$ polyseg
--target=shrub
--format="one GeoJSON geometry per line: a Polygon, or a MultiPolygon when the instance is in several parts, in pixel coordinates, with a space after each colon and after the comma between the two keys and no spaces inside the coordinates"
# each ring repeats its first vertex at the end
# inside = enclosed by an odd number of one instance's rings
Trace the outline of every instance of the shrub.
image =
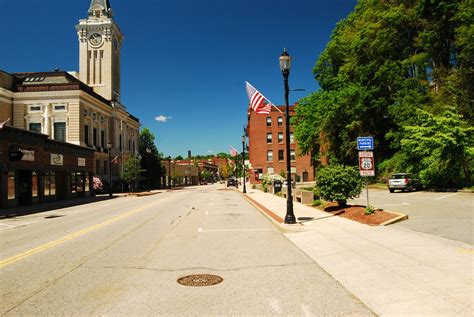
{"type": "Polygon", "coordinates": [[[375,213],[375,209],[374,207],[369,205],[369,206],[366,207],[365,210],[364,214],[367,215],[369,215],[375,213]]]}
{"type": "Polygon", "coordinates": [[[326,201],[336,201],[340,206],[344,206],[348,199],[354,198],[360,194],[362,187],[362,180],[356,167],[335,164],[323,168],[318,171],[316,179],[317,188],[316,189],[316,194],[326,201]]]}
{"type": "Polygon", "coordinates": [[[318,206],[322,205],[322,201],[318,199],[314,200],[313,201],[312,206],[318,206]]]}

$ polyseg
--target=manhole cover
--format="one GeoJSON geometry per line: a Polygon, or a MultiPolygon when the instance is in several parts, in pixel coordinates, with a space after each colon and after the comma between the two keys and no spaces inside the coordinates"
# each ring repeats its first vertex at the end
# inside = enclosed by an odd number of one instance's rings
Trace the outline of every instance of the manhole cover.
{"type": "Polygon", "coordinates": [[[196,275],[191,275],[179,278],[177,281],[180,284],[186,286],[195,286],[199,287],[204,286],[209,286],[221,283],[223,280],[223,278],[215,275],[205,274],[194,274],[196,275]]]}

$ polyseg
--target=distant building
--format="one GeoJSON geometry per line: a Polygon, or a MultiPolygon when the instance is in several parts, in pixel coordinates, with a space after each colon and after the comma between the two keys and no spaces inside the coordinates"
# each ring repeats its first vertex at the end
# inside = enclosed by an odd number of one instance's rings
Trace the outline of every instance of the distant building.
{"type": "MultiPolygon", "coordinates": [[[[281,113],[273,107],[269,115],[257,114],[251,110],[248,114],[248,124],[247,128],[249,141],[249,162],[250,160],[249,173],[251,184],[260,183],[265,174],[270,174],[286,175],[287,168],[286,163],[286,153],[285,118],[285,107],[279,107],[281,113]]],[[[312,166],[310,154],[302,156],[298,155],[298,147],[295,141],[292,128],[290,126],[290,140],[291,172],[292,179],[298,182],[307,182],[314,181],[314,167],[312,166]]],[[[294,106],[290,106],[290,116],[294,115],[294,106]]]]}
{"type": "MultiPolygon", "coordinates": [[[[62,71],[11,73],[0,71],[0,123],[10,118],[6,125],[32,132],[34,140],[49,140],[36,135],[42,134],[57,142],[64,142],[92,150],[92,156],[86,155],[87,174],[82,175],[87,179],[93,175],[99,175],[105,183],[109,178],[109,157],[108,153],[110,144],[110,153],[116,164],[112,164],[112,173],[114,181],[118,179],[125,159],[129,156],[138,154],[139,120],[128,112],[126,108],[121,102],[121,90],[120,55],[123,36],[112,15],[112,10],[108,0],[93,0],[88,11],[88,18],[80,20],[76,27],[79,41],[79,73],[62,71]]],[[[28,161],[21,164],[6,162],[1,165],[4,171],[16,177],[13,191],[18,193],[18,187],[24,186],[18,180],[22,172],[13,168],[35,170],[37,161],[28,161]]],[[[42,188],[43,183],[34,185],[38,180],[42,183],[42,178],[34,178],[28,181],[28,186],[42,188]]],[[[82,159],[85,154],[78,155],[81,149],[67,154],[82,159]]],[[[30,151],[49,151],[40,147],[30,151]]],[[[76,186],[68,185],[68,190],[72,192],[76,186]]],[[[25,133],[18,140],[24,140],[28,138],[25,133]]],[[[21,144],[9,144],[9,146],[25,147],[21,144]]],[[[35,160],[40,160],[40,155],[34,155],[35,160]]],[[[69,147],[57,145],[66,151],[69,147]]],[[[10,133],[17,130],[5,129],[10,133]]],[[[62,195],[67,198],[71,195],[62,195]]],[[[71,162],[76,161],[70,157],[71,162]]]]}

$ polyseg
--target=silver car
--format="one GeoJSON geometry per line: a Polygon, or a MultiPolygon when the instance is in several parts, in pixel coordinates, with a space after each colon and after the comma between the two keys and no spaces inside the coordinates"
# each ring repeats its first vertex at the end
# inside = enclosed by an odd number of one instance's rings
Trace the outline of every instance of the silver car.
{"type": "Polygon", "coordinates": [[[389,179],[388,184],[388,188],[391,193],[392,193],[396,190],[407,191],[412,191],[421,189],[421,182],[417,179],[414,178],[412,174],[406,173],[396,173],[389,179]]]}

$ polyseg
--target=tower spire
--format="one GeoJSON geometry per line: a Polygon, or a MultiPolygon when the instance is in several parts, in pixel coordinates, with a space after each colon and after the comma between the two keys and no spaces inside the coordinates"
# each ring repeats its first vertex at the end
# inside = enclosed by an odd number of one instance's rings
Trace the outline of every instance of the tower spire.
{"type": "Polygon", "coordinates": [[[104,17],[112,18],[112,9],[111,9],[109,0],[92,0],[88,12],[89,16],[101,17],[106,16],[104,17]]]}

